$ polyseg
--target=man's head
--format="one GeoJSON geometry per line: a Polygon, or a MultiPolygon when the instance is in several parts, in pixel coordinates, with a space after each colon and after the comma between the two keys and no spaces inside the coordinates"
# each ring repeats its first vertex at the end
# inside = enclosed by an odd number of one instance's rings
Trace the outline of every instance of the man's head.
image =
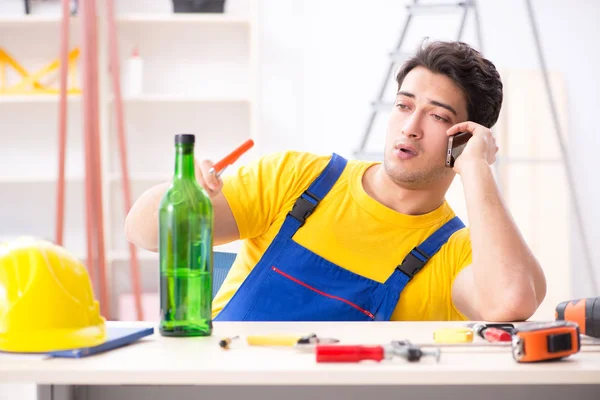
{"type": "Polygon", "coordinates": [[[499,74],[494,65],[477,51],[463,42],[433,42],[420,48],[418,52],[402,66],[397,75],[398,91],[388,125],[385,149],[384,167],[391,179],[402,186],[416,187],[428,187],[442,180],[449,185],[453,176],[452,170],[444,166],[447,138],[446,131],[455,124],[468,120],[490,128],[495,124],[498,118],[503,98],[503,87],[499,74]]]}

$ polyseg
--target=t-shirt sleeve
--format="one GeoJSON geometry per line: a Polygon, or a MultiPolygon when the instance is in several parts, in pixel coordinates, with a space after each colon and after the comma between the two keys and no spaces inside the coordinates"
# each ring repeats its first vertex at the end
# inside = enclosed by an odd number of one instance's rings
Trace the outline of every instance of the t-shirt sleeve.
{"type": "Polygon", "coordinates": [[[289,206],[302,191],[308,182],[305,176],[306,171],[311,171],[316,159],[309,154],[291,151],[270,154],[239,168],[234,174],[223,178],[223,193],[231,209],[239,230],[241,239],[255,238],[265,233],[279,214],[288,211],[289,206]]]}

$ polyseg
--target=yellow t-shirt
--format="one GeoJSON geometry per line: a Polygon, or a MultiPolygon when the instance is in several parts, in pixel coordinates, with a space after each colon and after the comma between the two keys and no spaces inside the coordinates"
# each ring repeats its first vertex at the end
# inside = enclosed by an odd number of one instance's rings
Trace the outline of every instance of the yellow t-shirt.
{"type": "MultiPolygon", "coordinates": [[[[293,240],[324,258],[348,270],[379,282],[385,282],[411,249],[422,242],[437,229],[456,215],[447,203],[427,214],[415,216],[401,214],[381,204],[367,194],[362,185],[362,175],[374,162],[349,160],[348,165],[334,186],[301,228],[296,233],[293,240]]],[[[238,256],[213,302],[213,318],[222,310],[260,259],[278,232],[295,201],[327,165],[331,157],[291,151],[272,154],[239,169],[234,175],[224,178],[223,192],[235,217],[243,244],[238,256]]],[[[449,240],[404,289],[391,320],[467,320],[454,306],[451,297],[452,282],[460,270],[471,263],[471,248],[468,227],[454,233],[449,240]]]]}

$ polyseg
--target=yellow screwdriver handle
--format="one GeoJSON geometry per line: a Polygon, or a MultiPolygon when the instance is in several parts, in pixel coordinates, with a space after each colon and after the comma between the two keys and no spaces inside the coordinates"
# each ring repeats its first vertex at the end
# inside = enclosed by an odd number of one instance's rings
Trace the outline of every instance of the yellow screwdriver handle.
{"type": "Polygon", "coordinates": [[[300,336],[282,335],[255,335],[251,336],[247,336],[247,341],[248,345],[255,346],[293,346],[297,344],[300,339],[300,336]]]}
{"type": "Polygon", "coordinates": [[[433,336],[434,342],[439,343],[468,343],[473,341],[473,333],[472,329],[464,328],[441,328],[434,331],[433,336]]]}

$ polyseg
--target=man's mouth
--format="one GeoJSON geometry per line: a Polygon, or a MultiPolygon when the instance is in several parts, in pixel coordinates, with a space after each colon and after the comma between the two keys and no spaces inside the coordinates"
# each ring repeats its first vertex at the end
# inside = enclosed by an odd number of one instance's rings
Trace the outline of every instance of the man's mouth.
{"type": "Polygon", "coordinates": [[[417,150],[413,147],[408,145],[400,144],[399,144],[394,147],[400,152],[411,156],[415,156],[419,154],[418,153],[417,150]]]}

